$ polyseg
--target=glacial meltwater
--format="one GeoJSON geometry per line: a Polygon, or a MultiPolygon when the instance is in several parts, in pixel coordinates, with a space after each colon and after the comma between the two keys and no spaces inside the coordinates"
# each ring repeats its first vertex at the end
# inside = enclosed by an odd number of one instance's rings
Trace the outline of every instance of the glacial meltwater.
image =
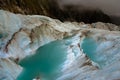
{"type": "Polygon", "coordinates": [[[56,40],[58,41],[54,41],[43,46],[39,48],[36,52],[37,53],[31,56],[29,56],[20,61],[19,64],[24,68],[20,75],[17,78],[17,80],[31,80],[37,76],[41,75],[39,76],[41,76],[40,80],[55,80],[55,78],[59,75],[56,75],[56,73],[60,73],[59,71],[62,65],[66,58],[67,52],[66,53],[67,49],[68,48],[64,45],[64,41],[62,40],[56,40]]]}
{"type": "Polygon", "coordinates": [[[81,44],[81,48],[82,48],[84,53],[89,57],[87,58],[91,58],[89,59],[96,63],[98,64],[96,65],[100,68],[104,68],[102,67],[108,66],[112,63],[117,60],[117,57],[114,56],[115,53],[116,55],[118,50],[119,52],[119,48],[115,49],[108,50],[108,49],[112,48],[111,47],[114,43],[110,41],[106,41],[104,40],[103,42],[102,38],[100,39],[99,37],[99,41],[94,40],[92,37],[87,37],[85,38],[84,38],[81,44]],[[116,51],[116,53],[113,52],[116,51]],[[108,51],[106,51],[107,49],[108,51]]]}
{"type": "MultiPolygon", "coordinates": [[[[77,41],[77,44],[80,44],[79,39],[79,37],[72,36],[70,37],[65,38],[62,40],[57,40],[44,45],[39,48],[38,49],[35,54],[27,57],[20,61],[19,64],[20,65],[23,67],[23,71],[21,73],[17,78],[17,80],[31,80],[38,76],[40,77],[40,80],[56,80],[62,73],[61,71],[65,62],[65,61],[70,60],[68,61],[72,60],[67,58],[67,56],[70,54],[74,53],[73,57],[74,56],[76,56],[76,52],[78,54],[80,53],[78,49],[76,48],[78,47],[75,47],[76,49],[73,48],[73,52],[71,53],[68,52],[68,46],[73,45],[75,45],[77,41]],[[73,43],[75,44],[72,44],[73,43]]],[[[84,53],[88,56],[88,58],[95,62],[100,66],[98,67],[103,67],[104,65],[107,61],[101,58],[104,58],[105,54],[104,55],[97,51],[96,51],[98,47],[101,43],[101,42],[99,43],[91,37],[87,37],[85,38],[84,38],[81,44],[81,48],[82,48],[84,53]]]]}
{"type": "Polygon", "coordinates": [[[81,49],[82,48],[84,53],[92,60],[95,61],[95,57],[96,53],[97,44],[95,40],[91,38],[87,37],[83,40],[83,41],[81,45],[81,49]]]}

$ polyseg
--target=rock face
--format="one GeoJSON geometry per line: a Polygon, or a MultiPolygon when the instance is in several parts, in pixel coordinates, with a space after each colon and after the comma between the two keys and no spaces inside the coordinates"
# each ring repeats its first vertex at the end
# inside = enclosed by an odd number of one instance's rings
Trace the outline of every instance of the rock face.
{"type": "Polygon", "coordinates": [[[50,42],[57,40],[61,40],[66,37],[71,37],[66,40],[66,44],[69,44],[67,49],[69,54],[66,61],[69,61],[65,63],[64,62],[63,69],[61,70],[62,74],[56,79],[59,80],[116,80],[120,79],[120,50],[120,27],[113,24],[107,23],[101,23],[101,22],[90,24],[84,24],[83,22],[79,23],[75,22],[65,22],[63,23],[58,20],[49,18],[49,17],[35,15],[29,16],[31,15],[26,15],[14,14],[6,11],[0,10],[0,80],[15,80],[22,70],[22,67],[18,65],[18,62],[24,58],[29,55],[35,54],[36,50],[40,47],[50,42]]]}

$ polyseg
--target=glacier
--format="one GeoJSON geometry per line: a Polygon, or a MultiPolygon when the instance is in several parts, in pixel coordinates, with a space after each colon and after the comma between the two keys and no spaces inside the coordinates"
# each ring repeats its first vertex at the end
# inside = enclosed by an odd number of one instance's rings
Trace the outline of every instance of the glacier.
{"type": "MultiPolygon", "coordinates": [[[[44,52],[46,51],[47,52],[45,57],[40,58],[40,59],[45,58],[42,60],[44,65],[44,59],[47,60],[48,58],[50,64],[53,64],[47,56],[55,56],[55,58],[51,57],[52,59],[56,59],[58,57],[59,59],[66,58],[61,62],[57,64],[61,66],[56,69],[57,68],[55,68],[51,70],[57,69],[55,70],[59,73],[55,76],[55,80],[119,80],[120,78],[120,46],[120,26],[117,26],[113,24],[99,22],[90,24],[86,24],[82,22],[78,23],[79,22],[62,22],[56,19],[53,19],[45,16],[37,15],[24,15],[11,13],[7,11],[1,10],[0,11],[0,80],[16,80],[22,73],[20,72],[24,71],[24,69],[25,65],[29,68],[32,68],[31,65],[35,64],[36,66],[40,61],[36,59],[38,58],[34,58],[31,62],[28,56],[34,56],[40,54],[44,56],[44,52]],[[52,45],[52,44],[57,41],[61,41],[65,44],[61,43],[62,47],[61,48],[57,48],[52,45]],[[50,44],[52,50],[43,50],[42,49],[43,53],[41,53],[41,48],[50,44]],[[26,59],[25,64],[23,65],[19,62],[23,61],[24,64],[24,59],[25,61],[26,59]],[[54,53],[48,53],[52,51],[54,53]],[[63,45],[68,46],[64,48],[65,47],[63,45]],[[26,65],[27,64],[29,64],[30,62],[30,65],[26,65]],[[65,55],[60,55],[63,54],[65,55]]],[[[44,74],[39,74],[31,77],[35,80],[39,79],[39,80],[43,78],[44,77],[40,77],[44,74]]],[[[44,68],[49,70],[50,67],[42,65],[43,67],[44,68]]],[[[25,77],[30,77],[30,76],[26,74],[25,77]]],[[[45,78],[49,77],[49,75],[44,75],[46,76],[45,78]]],[[[35,56],[39,58],[41,56],[35,56]]],[[[30,74],[29,70],[28,68],[28,74],[29,72],[30,74]]]]}

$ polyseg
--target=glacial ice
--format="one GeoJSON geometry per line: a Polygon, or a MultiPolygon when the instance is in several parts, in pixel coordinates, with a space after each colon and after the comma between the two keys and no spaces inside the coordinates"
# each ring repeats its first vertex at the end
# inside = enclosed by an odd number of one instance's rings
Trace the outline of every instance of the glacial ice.
{"type": "MultiPolygon", "coordinates": [[[[0,34],[3,34],[0,38],[0,80],[4,78],[6,80],[15,80],[20,74],[20,72],[24,69],[17,63],[24,58],[26,59],[26,63],[34,64],[40,61],[34,60],[37,62],[30,63],[29,59],[25,58],[27,56],[34,56],[37,50],[41,49],[42,46],[44,46],[53,41],[60,40],[65,40],[65,41],[64,45],[67,46],[67,52],[66,59],[61,67],[62,67],[61,72],[60,76],[55,80],[108,80],[119,80],[120,78],[120,31],[120,27],[109,23],[105,23],[97,22],[99,23],[88,24],[73,22],[61,22],[58,20],[52,19],[44,16],[38,15],[26,15],[14,14],[6,11],[0,10],[0,34]]],[[[39,77],[38,75],[37,78],[41,78],[41,73],[39,77]]],[[[52,56],[55,54],[48,54],[52,56]]],[[[58,50],[54,52],[60,52],[58,50]]],[[[25,73],[27,76],[24,77],[30,76],[25,73]]],[[[61,55],[55,55],[58,56],[63,56],[61,55]]],[[[53,45],[52,47],[49,48],[53,48],[53,45]]],[[[45,51],[47,52],[46,48],[45,51]]],[[[47,66],[43,67],[46,68],[47,66]]],[[[32,66],[27,66],[30,67],[32,66]]],[[[45,77],[46,78],[49,76],[45,77]]]]}

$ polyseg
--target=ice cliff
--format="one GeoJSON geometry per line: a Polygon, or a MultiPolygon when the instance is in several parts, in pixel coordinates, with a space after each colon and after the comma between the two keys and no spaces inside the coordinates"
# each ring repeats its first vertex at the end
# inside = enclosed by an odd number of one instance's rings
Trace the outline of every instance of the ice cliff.
{"type": "MultiPolygon", "coordinates": [[[[48,17],[39,15],[28,15],[14,14],[6,11],[0,10],[0,80],[16,80],[17,77],[21,72],[23,68],[18,64],[18,62],[27,56],[35,54],[38,48],[53,41],[66,39],[65,40],[65,44],[67,45],[67,58],[62,67],[60,76],[55,79],[58,80],[119,80],[120,78],[120,27],[113,24],[107,23],[103,23],[99,22],[90,24],[86,24],[82,22],[79,23],[75,22],[62,22],[56,19],[52,19],[48,17]]],[[[58,56],[60,55],[62,54],[58,54],[58,56]]]]}

